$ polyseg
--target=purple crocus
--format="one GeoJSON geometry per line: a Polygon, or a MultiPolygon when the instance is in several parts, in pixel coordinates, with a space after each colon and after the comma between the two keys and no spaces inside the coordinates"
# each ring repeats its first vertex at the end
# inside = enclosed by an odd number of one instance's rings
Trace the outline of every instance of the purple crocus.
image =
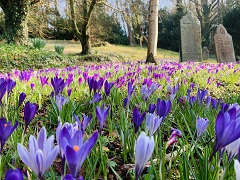
{"type": "Polygon", "coordinates": [[[89,102],[91,104],[99,102],[102,100],[102,97],[100,93],[96,92],[95,93],[92,100],[89,102]]]}
{"type": "Polygon", "coordinates": [[[65,157],[64,152],[67,144],[69,144],[76,131],[78,131],[79,127],[78,128],[78,123],[76,122],[73,124],[67,122],[62,125],[62,124],[63,123],[59,122],[56,132],[56,139],[59,146],[59,150],[61,159],[61,173],[62,177],[64,175],[65,157]],[[63,139],[66,138],[66,139],[63,143],[63,139]]]}
{"type": "Polygon", "coordinates": [[[135,86],[132,86],[134,85],[130,82],[128,82],[128,94],[127,98],[124,99],[124,107],[125,109],[127,105],[129,105],[131,98],[133,91],[134,93],[135,86]]]}
{"type": "Polygon", "coordinates": [[[18,121],[16,121],[16,122],[13,127],[10,122],[7,122],[5,118],[1,118],[0,121],[0,153],[1,155],[4,146],[6,142],[6,141],[14,131],[17,127],[18,125],[18,121]]]}
{"type": "Polygon", "coordinates": [[[13,89],[16,85],[16,82],[9,78],[7,81],[7,94],[9,95],[13,89]]]}
{"type": "Polygon", "coordinates": [[[167,148],[171,145],[175,144],[177,141],[178,143],[177,138],[183,137],[182,136],[182,134],[180,130],[173,128],[171,130],[171,134],[169,139],[168,140],[166,144],[166,148],[167,148]]]}
{"type": "Polygon", "coordinates": [[[153,136],[151,137],[146,136],[145,132],[141,132],[141,133],[138,138],[135,145],[135,172],[136,180],[138,180],[139,179],[142,172],[143,171],[146,164],[148,162],[152,155],[154,148],[154,140],[153,136]]]}
{"type": "Polygon", "coordinates": [[[162,116],[160,119],[160,117],[150,113],[147,113],[146,118],[146,132],[149,132],[149,136],[153,136],[153,135],[159,127],[161,125],[162,121],[162,116]]]}
{"type": "Polygon", "coordinates": [[[5,94],[7,90],[7,81],[5,81],[2,77],[0,80],[0,104],[2,100],[2,99],[5,94]]]}
{"type": "Polygon", "coordinates": [[[70,87],[67,91],[68,97],[70,97],[72,93],[72,89],[70,87]]]}
{"type": "Polygon", "coordinates": [[[51,78],[51,83],[54,90],[55,95],[57,95],[63,91],[66,85],[65,81],[64,83],[64,78],[63,80],[60,76],[60,78],[56,76],[57,77],[51,78]]]}
{"type": "Polygon", "coordinates": [[[6,174],[5,176],[5,180],[24,180],[24,178],[22,172],[18,169],[12,170],[14,169],[9,169],[6,174]]]}
{"type": "Polygon", "coordinates": [[[21,106],[26,97],[26,95],[23,91],[19,96],[18,106],[21,106]]]}
{"type": "Polygon", "coordinates": [[[104,103],[101,108],[97,106],[96,109],[96,116],[100,124],[100,130],[99,128],[100,133],[102,132],[103,126],[106,120],[108,113],[109,109],[107,106],[105,109],[104,105],[104,103]]]}
{"type": "Polygon", "coordinates": [[[198,117],[196,121],[197,136],[197,139],[202,135],[207,128],[209,124],[209,120],[206,118],[204,118],[198,117]]]}
{"type": "Polygon", "coordinates": [[[67,97],[61,96],[63,95],[58,94],[56,97],[56,104],[60,113],[62,110],[63,105],[65,105],[69,100],[69,98],[67,97]]]}
{"type": "Polygon", "coordinates": [[[25,133],[26,131],[26,130],[29,124],[33,119],[37,111],[38,107],[39,106],[35,103],[31,103],[28,101],[25,105],[24,109],[24,113],[25,127],[25,133]]]}
{"type": "Polygon", "coordinates": [[[146,113],[144,112],[141,116],[141,113],[136,107],[133,111],[133,117],[132,117],[135,130],[135,134],[137,132],[142,123],[145,118],[146,113]]]}
{"type": "Polygon", "coordinates": [[[106,96],[109,96],[111,88],[113,87],[114,83],[115,82],[109,82],[106,80],[104,84],[104,88],[106,96]]]}
{"type": "Polygon", "coordinates": [[[168,101],[162,100],[159,98],[158,98],[156,106],[156,112],[159,117],[162,117],[162,120],[164,120],[166,116],[167,116],[170,111],[172,105],[170,100],[168,101]]]}
{"type": "Polygon", "coordinates": [[[207,90],[203,90],[201,91],[198,87],[197,98],[201,106],[203,101],[203,100],[205,96],[206,96],[208,91],[207,90]]]}
{"type": "Polygon", "coordinates": [[[240,118],[237,118],[236,115],[236,109],[234,106],[232,109],[228,110],[225,113],[222,109],[219,113],[216,120],[215,131],[216,139],[212,154],[211,153],[210,159],[210,161],[215,154],[215,153],[220,150],[224,147],[240,138],[240,118]]]}
{"type": "Polygon", "coordinates": [[[53,135],[48,138],[47,137],[47,133],[45,127],[42,127],[38,135],[37,140],[34,136],[30,135],[29,140],[29,151],[21,144],[18,143],[17,148],[17,149],[19,156],[25,165],[26,165],[37,175],[39,179],[43,179],[43,176],[46,171],[51,165],[53,163],[57,156],[59,151],[59,147],[57,146],[54,147],[54,137],[53,135]]]}
{"type": "Polygon", "coordinates": [[[153,114],[156,108],[156,105],[154,104],[149,104],[148,111],[148,112],[153,114]]]}
{"type": "MultiPolygon", "coordinates": [[[[76,180],[76,178],[74,178],[71,174],[67,174],[62,180],[76,180]]],[[[79,180],[83,180],[85,179],[81,176],[77,179],[79,180]]]]}
{"type": "Polygon", "coordinates": [[[40,80],[42,88],[46,85],[48,84],[48,78],[45,76],[40,76],[40,80]]]}
{"type": "Polygon", "coordinates": [[[206,108],[209,109],[211,103],[211,99],[213,99],[209,96],[207,96],[206,101],[206,108]]]}
{"type": "Polygon", "coordinates": [[[78,117],[75,115],[74,114],[74,118],[78,124],[78,125],[80,128],[82,132],[83,133],[84,133],[87,126],[92,118],[92,115],[88,117],[87,115],[83,114],[82,117],[82,121],[80,121],[78,117]]]}
{"type": "Polygon", "coordinates": [[[77,178],[81,167],[84,161],[94,146],[98,138],[98,132],[94,132],[92,136],[86,141],[83,144],[83,140],[82,133],[79,131],[77,131],[73,137],[71,143],[66,146],[65,155],[68,165],[70,172],[75,178],[77,178]]]}
{"type": "Polygon", "coordinates": [[[173,87],[169,85],[167,86],[167,90],[170,96],[170,100],[173,101],[176,96],[176,94],[179,89],[179,84],[177,84],[177,85],[173,87]]]}

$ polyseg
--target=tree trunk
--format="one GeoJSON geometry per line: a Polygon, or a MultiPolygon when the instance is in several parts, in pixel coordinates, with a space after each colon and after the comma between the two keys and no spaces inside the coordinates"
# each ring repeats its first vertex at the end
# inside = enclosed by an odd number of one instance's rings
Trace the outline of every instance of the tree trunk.
{"type": "Polygon", "coordinates": [[[87,27],[83,29],[87,29],[82,31],[82,35],[80,41],[82,46],[82,50],[81,54],[85,55],[90,54],[91,54],[91,45],[89,33],[89,28],[87,27]]]}
{"type": "Polygon", "coordinates": [[[14,43],[18,45],[27,45],[28,43],[28,28],[27,23],[28,19],[29,7],[27,3],[18,0],[13,2],[12,3],[12,4],[9,3],[2,7],[3,10],[5,15],[5,33],[6,39],[8,43],[14,43]]]}
{"type": "Polygon", "coordinates": [[[156,61],[155,59],[157,51],[158,32],[158,0],[150,0],[149,5],[149,28],[148,43],[148,47],[146,63],[155,63],[156,65],[156,61]]]}

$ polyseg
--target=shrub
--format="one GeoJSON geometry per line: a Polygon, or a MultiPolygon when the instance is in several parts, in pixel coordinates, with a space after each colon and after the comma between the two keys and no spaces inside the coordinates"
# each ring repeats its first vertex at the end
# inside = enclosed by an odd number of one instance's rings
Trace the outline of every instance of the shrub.
{"type": "Polygon", "coordinates": [[[63,54],[64,50],[65,47],[62,45],[55,45],[55,52],[57,52],[59,54],[63,54]]]}
{"type": "Polygon", "coordinates": [[[43,49],[46,45],[46,41],[42,39],[38,38],[35,38],[31,40],[33,44],[33,47],[40,50],[41,49],[43,49]]]}

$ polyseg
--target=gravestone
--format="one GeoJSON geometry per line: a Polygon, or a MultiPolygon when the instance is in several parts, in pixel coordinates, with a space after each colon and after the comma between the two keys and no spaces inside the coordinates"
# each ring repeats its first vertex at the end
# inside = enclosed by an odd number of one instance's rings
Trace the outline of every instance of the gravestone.
{"type": "Polygon", "coordinates": [[[207,47],[203,47],[202,50],[202,54],[203,60],[208,60],[209,58],[209,51],[207,47]]]}
{"type": "Polygon", "coordinates": [[[201,34],[201,28],[200,21],[195,17],[191,11],[187,11],[189,12],[180,20],[181,38],[181,57],[180,61],[182,62],[189,61],[202,61],[202,53],[201,34]]]}
{"type": "Polygon", "coordinates": [[[217,61],[220,63],[232,62],[236,62],[236,60],[234,50],[233,43],[231,35],[228,34],[225,28],[221,23],[217,28],[217,32],[214,37],[215,48],[216,52],[217,61]]]}

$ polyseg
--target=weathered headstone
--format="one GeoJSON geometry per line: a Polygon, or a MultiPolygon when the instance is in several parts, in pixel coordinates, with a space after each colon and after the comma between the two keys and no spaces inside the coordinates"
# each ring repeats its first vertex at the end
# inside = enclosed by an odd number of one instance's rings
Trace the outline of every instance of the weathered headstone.
{"type": "Polygon", "coordinates": [[[181,57],[180,61],[182,62],[189,61],[202,61],[202,55],[201,28],[200,21],[195,17],[191,11],[187,11],[189,12],[180,20],[181,38],[181,57]]]}
{"type": "Polygon", "coordinates": [[[216,52],[217,61],[220,63],[231,62],[236,62],[236,60],[234,50],[233,43],[231,35],[228,34],[225,28],[221,23],[217,28],[217,32],[214,37],[214,40],[216,52]]]}
{"type": "Polygon", "coordinates": [[[209,51],[207,47],[203,47],[202,50],[202,54],[203,60],[205,60],[209,59],[209,51]]]}

